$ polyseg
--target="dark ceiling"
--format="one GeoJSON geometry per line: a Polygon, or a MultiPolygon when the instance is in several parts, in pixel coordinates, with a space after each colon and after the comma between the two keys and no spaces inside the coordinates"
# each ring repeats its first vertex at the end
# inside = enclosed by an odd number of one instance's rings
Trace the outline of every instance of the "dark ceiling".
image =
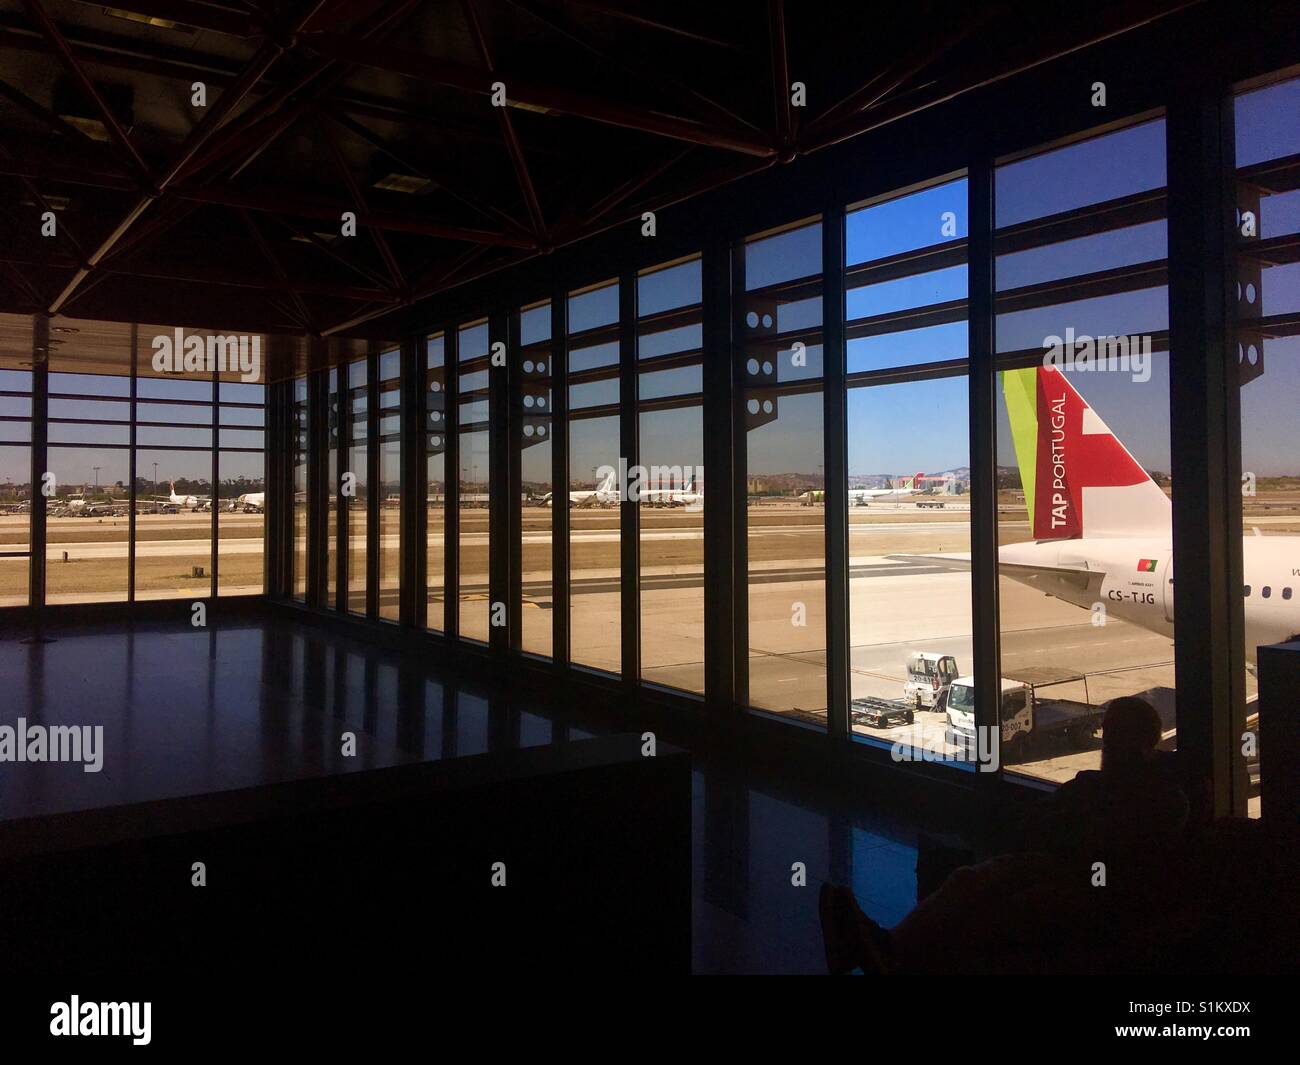
{"type": "Polygon", "coordinates": [[[261,0],[118,0],[114,6],[70,0],[0,1],[0,310],[334,336],[383,334],[385,315],[478,276],[564,245],[768,166],[804,155],[1191,5],[1185,0],[1058,5],[1034,0],[989,4],[703,3],[678,0],[261,0]],[[788,107],[791,82],[806,84],[807,106],[788,107]],[[356,212],[357,236],[339,235],[344,211],[356,212]],[[45,211],[57,216],[57,236],[40,236],[45,211]],[[493,106],[493,83],[504,84],[506,107],[493,106]],[[195,82],[206,86],[206,106],[192,103],[195,82]]]}

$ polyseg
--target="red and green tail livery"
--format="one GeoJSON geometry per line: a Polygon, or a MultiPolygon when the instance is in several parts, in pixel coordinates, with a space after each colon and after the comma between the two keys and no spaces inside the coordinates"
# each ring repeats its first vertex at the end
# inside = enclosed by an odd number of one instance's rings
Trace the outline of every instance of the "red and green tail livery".
{"type": "Polygon", "coordinates": [[[1102,536],[1124,536],[1170,527],[1169,499],[1058,369],[1045,367],[1033,367],[1001,372],[1002,384],[1018,464],[1035,541],[1102,536]]]}

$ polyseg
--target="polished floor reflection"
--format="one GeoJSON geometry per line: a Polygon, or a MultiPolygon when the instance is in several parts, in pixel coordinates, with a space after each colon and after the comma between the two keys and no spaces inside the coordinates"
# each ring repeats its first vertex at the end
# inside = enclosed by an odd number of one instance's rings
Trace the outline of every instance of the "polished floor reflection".
{"type": "MultiPolygon", "coordinates": [[[[428,664],[315,627],[284,620],[256,620],[201,630],[166,622],[127,627],[89,626],[59,633],[57,642],[36,646],[0,639],[0,677],[6,678],[0,724],[103,725],[103,769],[86,774],[79,764],[0,763],[0,820],[233,789],[423,760],[438,760],[576,740],[628,727],[594,709],[518,695],[437,676],[428,664]],[[355,757],[343,755],[343,733],[356,735],[355,757]]],[[[696,972],[818,972],[823,969],[817,919],[817,888],[826,880],[851,883],[865,910],[885,923],[895,923],[915,901],[916,822],[878,810],[879,802],[743,765],[733,756],[697,750],[693,760],[693,953],[696,972]],[[806,881],[797,885],[796,862],[806,870],[806,881]]]]}

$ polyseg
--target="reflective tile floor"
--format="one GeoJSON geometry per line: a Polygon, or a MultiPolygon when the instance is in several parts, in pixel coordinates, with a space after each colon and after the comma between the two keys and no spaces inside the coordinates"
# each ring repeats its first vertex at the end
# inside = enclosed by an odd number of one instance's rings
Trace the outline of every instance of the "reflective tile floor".
{"type": "MultiPolygon", "coordinates": [[[[168,623],[80,627],[45,645],[24,645],[11,636],[0,641],[0,724],[103,725],[103,768],[95,774],[71,764],[0,763],[0,820],[222,790],[401,763],[576,740],[614,730],[619,723],[581,718],[567,707],[511,697],[432,675],[428,665],[320,628],[284,620],[260,620],[203,631],[168,623]],[[342,756],[342,733],[356,735],[356,758],[342,756]]],[[[823,971],[816,897],[822,881],[850,882],[865,910],[887,925],[896,922],[915,902],[916,823],[871,809],[872,804],[750,769],[720,755],[693,754],[693,968],[700,973],[814,973],[823,971]],[[795,885],[797,862],[806,870],[806,885],[795,885]]]]}

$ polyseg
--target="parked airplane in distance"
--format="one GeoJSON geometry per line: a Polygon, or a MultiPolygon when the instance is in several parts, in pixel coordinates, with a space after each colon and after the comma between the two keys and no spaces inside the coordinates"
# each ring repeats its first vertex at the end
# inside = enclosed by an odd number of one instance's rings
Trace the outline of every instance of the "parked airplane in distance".
{"type": "MultiPolygon", "coordinates": [[[[620,502],[616,473],[612,471],[592,490],[569,491],[569,507],[612,506],[620,502]]],[[[547,493],[542,498],[540,505],[547,507],[552,506],[554,493],[547,493]]]]}

